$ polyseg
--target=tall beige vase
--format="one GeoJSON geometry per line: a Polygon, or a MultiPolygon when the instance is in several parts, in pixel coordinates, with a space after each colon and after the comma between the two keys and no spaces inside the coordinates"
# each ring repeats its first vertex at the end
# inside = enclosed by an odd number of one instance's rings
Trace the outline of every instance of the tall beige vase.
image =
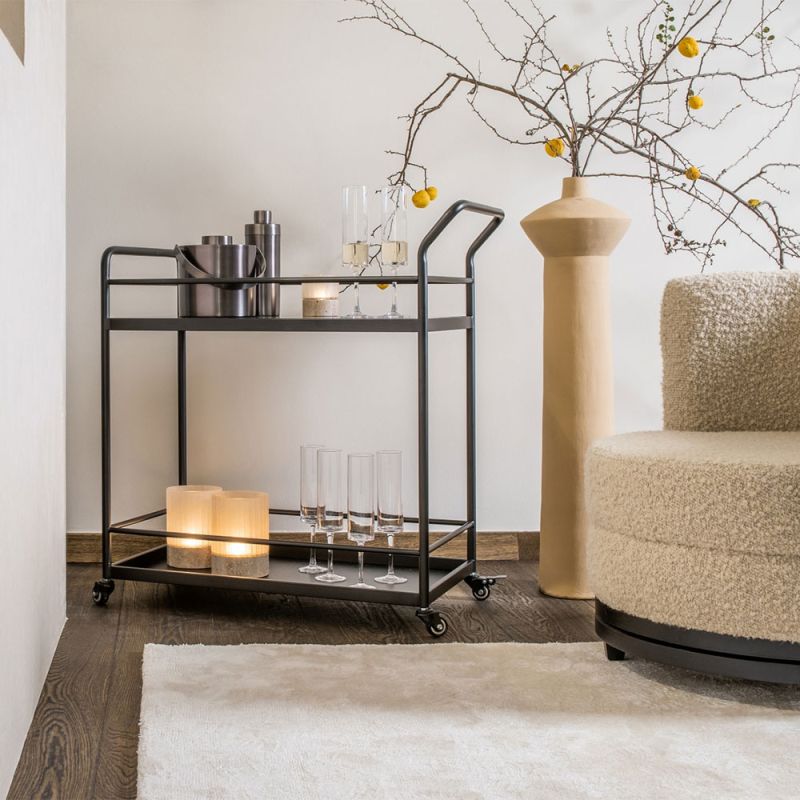
{"type": "Polygon", "coordinates": [[[522,228],[544,257],[542,496],[539,589],[546,594],[566,598],[592,598],[587,576],[586,553],[587,524],[584,491],[584,456],[591,441],[613,433],[613,376],[608,281],[609,256],[630,225],[630,219],[618,209],[589,197],[587,178],[564,178],[562,198],[537,209],[521,221],[522,228]]]}

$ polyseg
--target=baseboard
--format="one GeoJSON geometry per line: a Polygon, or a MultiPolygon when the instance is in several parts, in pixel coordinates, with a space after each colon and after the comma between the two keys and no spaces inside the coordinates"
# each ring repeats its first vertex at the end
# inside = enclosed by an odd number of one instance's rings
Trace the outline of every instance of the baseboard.
{"type": "MultiPolygon", "coordinates": [[[[534,560],[538,553],[539,532],[481,532],[478,536],[478,558],[483,561],[500,560],[534,560]]],[[[67,532],[67,563],[100,563],[102,550],[100,534],[91,532],[67,532]]],[[[112,534],[112,549],[114,560],[128,557],[165,542],[162,538],[121,534],[112,534]]],[[[465,546],[463,541],[452,541],[442,547],[437,555],[458,557],[465,554],[465,546]]],[[[413,533],[405,533],[396,537],[396,546],[406,548],[417,548],[418,536],[413,533]]],[[[278,541],[296,539],[297,533],[271,532],[270,537],[278,541]]]]}

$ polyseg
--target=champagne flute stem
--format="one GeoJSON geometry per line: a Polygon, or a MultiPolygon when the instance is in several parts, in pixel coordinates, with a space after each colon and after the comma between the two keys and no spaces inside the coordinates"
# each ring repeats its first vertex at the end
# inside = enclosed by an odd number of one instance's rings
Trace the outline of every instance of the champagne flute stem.
{"type": "MultiPolygon", "coordinates": [[[[333,551],[328,549],[328,572],[332,574],[334,570],[333,557],[333,551]]],[[[333,538],[330,534],[327,538],[328,545],[332,543],[333,538]]]]}
{"type": "MultiPolygon", "coordinates": [[[[393,553],[390,553],[388,559],[388,566],[387,575],[394,575],[393,558],[393,553]]],[[[389,548],[394,548],[394,535],[391,533],[387,533],[387,543],[389,548]]]]}
{"type": "Polygon", "coordinates": [[[358,557],[358,583],[363,585],[364,581],[363,571],[364,565],[364,552],[359,550],[358,557]]]}
{"type": "Polygon", "coordinates": [[[353,284],[354,290],[354,314],[361,314],[360,304],[359,287],[359,283],[357,282],[353,284]]]}
{"type": "Polygon", "coordinates": [[[397,311],[397,294],[398,296],[397,282],[392,282],[392,300],[391,313],[396,315],[397,311]]]}
{"type": "Polygon", "coordinates": [[[316,525],[312,524],[310,534],[310,544],[311,546],[309,558],[309,567],[317,567],[316,552],[313,546],[315,541],[316,525]]]}

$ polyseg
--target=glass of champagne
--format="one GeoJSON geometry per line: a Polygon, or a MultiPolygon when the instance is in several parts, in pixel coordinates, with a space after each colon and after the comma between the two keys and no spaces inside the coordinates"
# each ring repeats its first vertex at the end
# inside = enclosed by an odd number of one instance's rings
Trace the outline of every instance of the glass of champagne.
{"type": "MultiPolygon", "coordinates": [[[[325,533],[328,544],[333,544],[335,533],[344,529],[344,507],[342,485],[342,451],[337,449],[320,449],[317,455],[317,524],[325,533]]],[[[334,573],[333,551],[328,549],[328,566],[326,571],[314,577],[317,581],[334,583],[346,580],[345,576],[334,573]]]]}
{"type": "MultiPolygon", "coordinates": [[[[348,538],[363,548],[368,541],[374,540],[374,500],[375,458],[372,453],[348,454],[348,538]]],[[[364,552],[362,548],[358,553],[358,581],[351,587],[363,589],[376,589],[364,581],[364,552]]]]}
{"type": "MultiPolygon", "coordinates": [[[[403,531],[404,523],[402,508],[402,453],[398,451],[378,451],[377,456],[377,529],[387,536],[388,547],[394,547],[394,535],[403,531]]],[[[394,570],[393,555],[389,554],[387,575],[375,578],[376,582],[392,585],[407,582],[408,578],[397,575],[394,570]]]]}
{"type": "MultiPolygon", "coordinates": [[[[368,226],[367,193],[366,187],[362,185],[352,185],[343,187],[342,222],[342,262],[344,267],[350,269],[353,275],[359,276],[368,266],[369,258],[369,241],[368,226]]],[[[359,285],[357,281],[353,284],[354,294],[354,308],[349,318],[366,318],[360,309],[359,290],[359,285]]]]}
{"type": "Polygon", "coordinates": [[[303,522],[311,526],[310,537],[311,546],[308,564],[299,568],[299,572],[313,575],[327,571],[325,567],[318,564],[314,547],[315,536],[317,524],[317,469],[318,453],[323,447],[316,445],[303,445],[301,448],[300,517],[303,522]]]}
{"type": "MultiPolygon", "coordinates": [[[[395,278],[400,267],[406,265],[408,260],[407,211],[407,187],[400,185],[383,187],[380,192],[381,196],[381,264],[390,271],[395,278]]],[[[398,293],[396,279],[392,284],[392,302],[391,309],[383,318],[398,319],[404,317],[399,312],[397,306],[398,293]]]]}

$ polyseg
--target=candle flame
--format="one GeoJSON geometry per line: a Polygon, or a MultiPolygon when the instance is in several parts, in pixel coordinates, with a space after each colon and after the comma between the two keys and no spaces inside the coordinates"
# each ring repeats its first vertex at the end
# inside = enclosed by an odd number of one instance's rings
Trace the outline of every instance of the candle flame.
{"type": "Polygon", "coordinates": [[[179,546],[187,548],[197,548],[201,547],[206,546],[207,543],[201,540],[193,539],[182,539],[179,546]]]}

